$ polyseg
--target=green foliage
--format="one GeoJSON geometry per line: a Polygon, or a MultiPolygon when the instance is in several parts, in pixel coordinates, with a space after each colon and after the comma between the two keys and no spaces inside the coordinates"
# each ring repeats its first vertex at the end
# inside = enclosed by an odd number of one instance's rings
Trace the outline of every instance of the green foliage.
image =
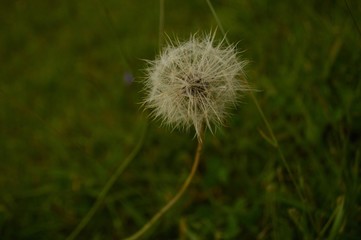
{"type": "MultiPolygon", "coordinates": [[[[244,98],[226,126],[216,131],[215,137],[207,132],[200,170],[186,195],[148,234],[149,239],[358,239],[361,233],[360,159],[361,155],[361,68],[360,20],[361,5],[359,1],[255,1],[212,1],[230,42],[239,42],[238,47],[251,62],[248,66],[247,73],[251,85],[258,90],[255,94],[273,130],[292,175],[287,170],[277,149],[265,139],[271,137],[251,98],[244,98]],[[295,187],[292,177],[300,190],[302,198],[295,187]]],[[[93,205],[106,182],[132,151],[141,137],[141,129],[149,120],[139,108],[143,95],[144,59],[153,59],[158,51],[158,31],[159,1],[96,1],[30,1],[3,1],[0,5],[0,57],[2,65],[0,69],[0,239],[64,239],[69,235],[93,205]],[[125,73],[133,75],[136,80],[129,84],[124,78],[125,73]]],[[[183,133],[160,127],[158,122],[151,122],[142,149],[108,193],[101,207],[80,234],[78,239],[117,239],[128,236],[139,228],[173,196],[188,174],[196,144],[193,132],[183,133]]],[[[216,23],[205,1],[189,1],[165,1],[165,33],[186,38],[192,33],[216,28],[216,23]]]]}

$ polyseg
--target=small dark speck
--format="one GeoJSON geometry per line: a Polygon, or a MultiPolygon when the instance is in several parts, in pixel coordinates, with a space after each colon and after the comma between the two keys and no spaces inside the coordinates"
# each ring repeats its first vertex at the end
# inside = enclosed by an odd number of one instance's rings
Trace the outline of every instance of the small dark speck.
{"type": "Polygon", "coordinates": [[[133,77],[132,73],[128,72],[125,72],[123,75],[123,79],[125,84],[127,85],[131,85],[134,80],[134,75],[133,77]]]}

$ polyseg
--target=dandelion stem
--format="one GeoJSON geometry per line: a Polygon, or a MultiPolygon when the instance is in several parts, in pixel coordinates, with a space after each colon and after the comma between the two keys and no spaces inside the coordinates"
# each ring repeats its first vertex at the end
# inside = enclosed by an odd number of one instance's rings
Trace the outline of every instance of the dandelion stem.
{"type": "Polygon", "coordinates": [[[189,175],[175,196],[161,209],[139,230],[135,233],[126,239],[127,240],[134,240],[138,239],[150,228],[176,203],[183,195],[189,186],[195,174],[199,164],[200,160],[200,156],[202,151],[203,146],[202,135],[203,137],[204,128],[202,128],[202,131],[200,139],[198,141],[197,149],[195,155],[192,167],[189,175]]]}

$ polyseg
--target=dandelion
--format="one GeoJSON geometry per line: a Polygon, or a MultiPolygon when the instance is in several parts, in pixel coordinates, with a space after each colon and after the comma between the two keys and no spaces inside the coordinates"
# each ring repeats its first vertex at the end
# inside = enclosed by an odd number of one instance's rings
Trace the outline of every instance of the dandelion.
{"type": "Polygon", "coordinates": [[[246,64],[245,60],[239,60],[239,54],[236,50],[235,45],[225,45],[225,39],[215,44],[215,33],[202,36],[192,35],[188,41],[182,42],[178,40],[168,44],[154,61],[149,61],[149,65],[147,69],[147,76],[146,87],[147,95],[144,102],[147,108],[152,109],[152,117],[161,119],[164,124],[177,128],[188,129],[192,126],[194,126],[198,139],[201,140],[201,131],[206,126],[211,130],[220,125],[224,124],[225,119],[229,113],[229,108],[235,105],[245,91],[249,90],[243,69],[246,64]]]}
{"type": "Polygon", "coordinates": [[[147,94],[144,103],[147,108],[151,108],[153,117],[162,119],[162,123],[178,128],[188,128],[194,126],[198,139],[198,143],[192,167],[189,175],[173,198],[152,217],[142,228],[126,239],[131,240],[138,239],[162,217],[182,196],[190,184],[197,170],[203,145],[202,139],[205,126],[212,130],[216,126],[223,124],[229,108],[235,105],[244,92],[249,90],[243,69],[247,61],[240,61],[235,45],[225,45],[225,39],[215,44],[215,33],[199,37],[193,34],[188,41],[183,42],[177,41],[168,45],[154,61],[149,61],[147,72],[146,90],[147,94]]]}

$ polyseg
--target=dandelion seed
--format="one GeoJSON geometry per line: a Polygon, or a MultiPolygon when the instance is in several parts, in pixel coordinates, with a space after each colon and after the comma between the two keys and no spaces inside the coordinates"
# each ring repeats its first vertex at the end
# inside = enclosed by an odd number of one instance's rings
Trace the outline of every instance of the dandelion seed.
{"type": "Polygon", "coordinates": [[[249,90],[243,69],[246,64],[246,61],[239,60],[239,55],[234,45],[226,45],[224,40],[217,43],[214,42],[215,33],[202,36],[192,35],[188,41],[182,42],[178,40],[169,44],[154,61],[149,61],[149,65],[147,69],[146,89],[147,95],[144,101],[146,108],[152,109],[152,117],[161,119],[164,124],[177,128],[183,128],[188,129],[193,125],[199,140],[202,127],[207,126],[211,131],[217,126],[224,124],[225,119],[229,113],[229,108],[235,105],[244,92],[249,90]]]}

